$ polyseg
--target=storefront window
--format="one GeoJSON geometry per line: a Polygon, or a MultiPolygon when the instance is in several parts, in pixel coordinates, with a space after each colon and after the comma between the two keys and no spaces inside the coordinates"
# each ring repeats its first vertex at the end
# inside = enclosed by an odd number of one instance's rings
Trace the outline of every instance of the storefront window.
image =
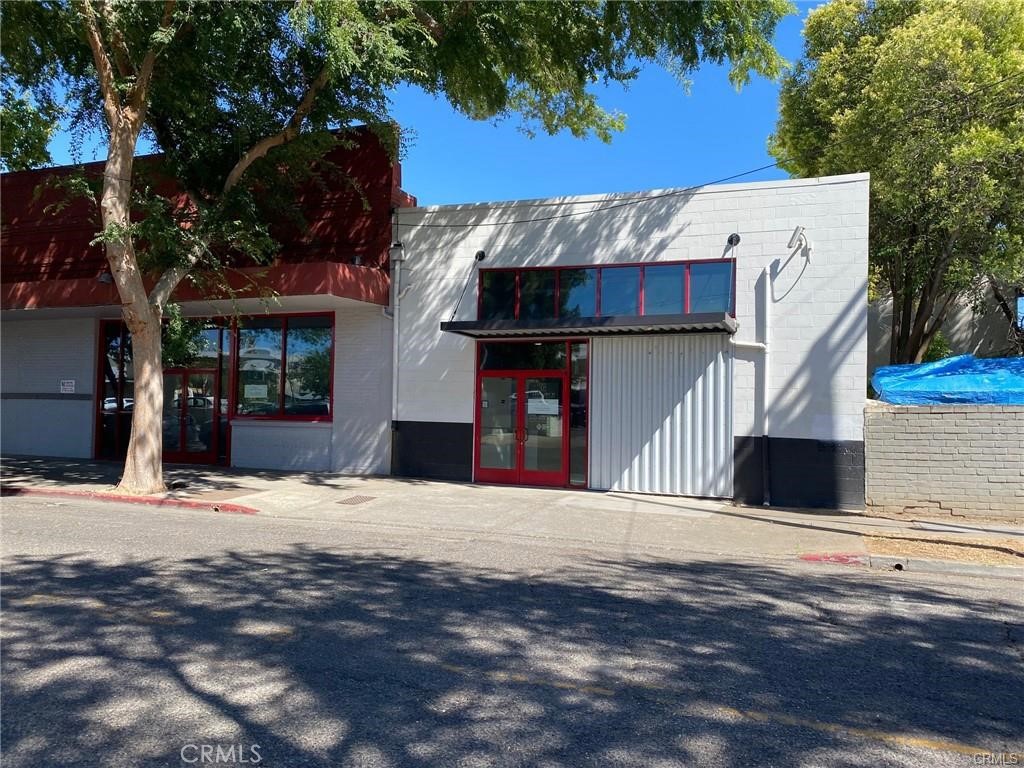
{"type": "Polygon", "coordinates": [[[480,370],[564,370],[566,366],[566,342],[488,342],[480,346],[480,370]]]}
{"type": "Polygon", "coordinates": [[[582,486],[586,485],[587,479],[588,385],[588,344],[584,342],[575,342],[570,345],[570,362],[569,451],[569,484],[582,486]]]}
{"type": "Polygon", "coordinates": [[[639,314],[640,267],[617,267],[601,269],[601,316],[633,316],[639,314]]]}
{"type": "Polygon", "coordinates": [[[587,269],[567,269],[559,271],[559,318],[576,319],[597,316],[597,277],[598,271],[595,267],[587,269]]]}
{"type": "Polygon", "coordinates": [[[684,313],[685,281],[685,265],[679,264],[668,265],[646,266],[644,276],[644,315],[657,315],[680,314],[684,313]]]}
{"type": "Polygon", "coordinates": [[[732,312],[733,263],[729,260],[720,262],[697,263],[690,266],[690,313],[721,312],[732,312]]]}
{"type": "Polygon", "coordinates": [[[480,318],[487,320],[515,319],[516,287],[516,272],[513,270],[481,271],[481,293],[480,318]]]}
{"type": "Polygon", "coordinates": [[[260,318],[246,321],[238,330],[237,414],[245,416],[266,416],[279,414],[282,371],[283,345],[283,320],[275,318],[260,318]]]}
{"type": "Polygon", "coordinates": [[[332,378],[331,369],[333,338],[332,318],[328,316],[254,318],[241,322],[238,329],[237,400],[236,412],[238,416],[273,417],[322,417],[330,415],[332,378]]]}
{"type": "Polygon", "coordinates": [[[689,262],[573,268],[489,270],[481,273],[481,298],[479,320],[515,319],[528,321],[565,320],[602,316],[636,316],[641,314],[651,316],[733,311],[733,260],[689,262]]]}
{"type": "Polygon", "coordinates": [[[557,277],[555,270],[522,270],[520,277],[519,320],[542,320],[555,318],[555,289],[557,277]]]}
{"type": "Polygon", "coordinates": [[[284,400],[284,414],[289,415],[328,415],[330,411],[332,346],[332,328],[330,317],[297,317],[288,319],[286,338],[287,361],[284,400]]]}

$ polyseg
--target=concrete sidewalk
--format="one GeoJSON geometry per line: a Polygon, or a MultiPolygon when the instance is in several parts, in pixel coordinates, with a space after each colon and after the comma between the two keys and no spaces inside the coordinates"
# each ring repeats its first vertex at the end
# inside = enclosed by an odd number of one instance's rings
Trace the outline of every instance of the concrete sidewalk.
{"type": "MultiPolygon", "coordinates": [[[[884,519],[851,514],[744,507],[714,500],[601,492],[491,486],[391,478],[243,470],[218,467],[167,465],[164,474],[170,492],[147,501],[240,511],[249,510],[263,516],[311,520],[362,527],[385,527],[474,540],[531,541],[564,548],[594,550],[619,556],[643,553],[671,555],[685,553],[731,557],[802,558],[810,561],[916,570],[1024,576],[1024,526],[974,524],[970,522],[884,519]]],[[[122,470],[119,463],[12,457],[0,460],[4,492],[59,492],[69,494],[110,494],[122,470]]]]}

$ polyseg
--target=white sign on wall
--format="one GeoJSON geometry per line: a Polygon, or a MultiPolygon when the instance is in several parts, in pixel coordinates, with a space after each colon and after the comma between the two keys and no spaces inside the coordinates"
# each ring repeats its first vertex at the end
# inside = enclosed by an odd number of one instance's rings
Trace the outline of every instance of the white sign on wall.
{"type": "Polygon", "coordinates": [[[76,387],[76,380],[72,379],[63,380],[59,380],[59,392],[62,394],[74,394],[76,387]]]}

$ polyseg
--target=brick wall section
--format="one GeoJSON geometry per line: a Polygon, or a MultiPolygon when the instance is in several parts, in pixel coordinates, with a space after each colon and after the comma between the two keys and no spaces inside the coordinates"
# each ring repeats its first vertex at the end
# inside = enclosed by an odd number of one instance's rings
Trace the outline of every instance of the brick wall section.
{"type": "Polygon", "coordinates": [[[930,513],[1019,519],[1024,517],[1024,405],[1004,406],[991,405],[903,406],[870,403],[865,410],[866,502],[868,512],[897,513],[930,513]]]}

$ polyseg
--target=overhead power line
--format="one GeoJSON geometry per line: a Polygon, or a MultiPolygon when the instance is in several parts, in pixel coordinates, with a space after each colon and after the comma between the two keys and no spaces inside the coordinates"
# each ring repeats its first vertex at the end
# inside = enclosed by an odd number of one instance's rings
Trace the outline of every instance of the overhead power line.
{"type": "MultiPolygon", "coordinates": [[[[748,176],[777,167],[792,158],[782,158],[771,163],[703,183],[652,194],[641,194],[606,204],[599,200],[559,201],[539,201],[527,203],[510,203],[499,206],[508,208],[551,207],[573,205],[591,205],[596,206],[585,210],[577,210],[537,217],[494,222],[477,222],[436,224],[400,222],[396,217],[395,226],[422,228],[454,229],[478,227],[499,227],[533,223],[541,223],[570,217],[585,216],[644,203],[655,200],[694,194],[701,188],[723,183],[748,176]]],[[[1024,77],[1024,70],[992,81],[964,94],[960,98],[965,99],[1006,82],[1024,77]]],[[[936,104],[905,116],[904,120],[915,119],[939,109],[949,109],[951,104],[936,104]]],[[[834,142],[832,146],[839,146],[862,137],[850,136],[844,139],[834,142]]],[[[421,211],[420,214],[433,215],[453,212],[450,210],[421,211]]],[[[1016,102],[1001,107],[1016,107],[1016,102]]],[[[466,212],[472,211],[467,207],[466,212]]]]}

